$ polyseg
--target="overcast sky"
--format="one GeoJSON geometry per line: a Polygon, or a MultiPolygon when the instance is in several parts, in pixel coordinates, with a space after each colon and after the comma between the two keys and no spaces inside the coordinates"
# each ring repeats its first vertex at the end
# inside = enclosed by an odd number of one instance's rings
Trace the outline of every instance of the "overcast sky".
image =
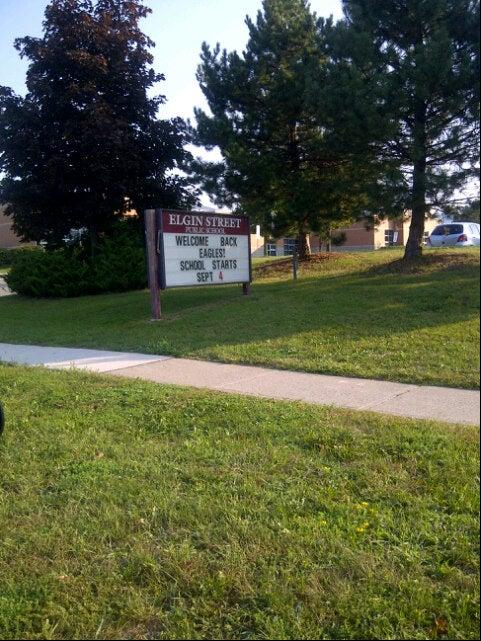
{"type": "MultiPolygon", "coordinates": [[[[193,116],[193,107],[205,105],[195,77],[202,41],[212,44],[218,43],[230,50],[243,50],[247,39],[247,30],[244,21],[246,15],[255,16],[261,5],[261,0],[144,0],[153,10],[153,14],[143,22],[143,29],[156,42],[155,57],[155,68],[166,75],[166,82],[160,84],[158,92],[166,95],[169,101],[162,111],[162,117],[181,116],[185,118],[193,116]]],[[[0,0],[0,85],[12,86],[19,94],[25,91],[24,81],[27,62],[21,61],[13,45],[14,38],[27,35],[36,36],[41,35],[43,14],[49,0],[0,0]]],[[[337,18],[341,16],[341,0],[312,0],[311,6],[319,15],[328,16],[332,14],[337,18]]]]}

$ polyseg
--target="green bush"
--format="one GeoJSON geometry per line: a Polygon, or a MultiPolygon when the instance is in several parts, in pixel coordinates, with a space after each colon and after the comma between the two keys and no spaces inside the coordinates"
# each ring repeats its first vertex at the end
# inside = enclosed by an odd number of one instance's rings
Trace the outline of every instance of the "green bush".
{"type": "Polygon", "coordinates": [[[0,268],[9,267],[12,265],[12,261],[13,259],[11,250],[5,249],[0,248],[0,268]]]}
{"type": "Polygon", "coordinates": [[[334,233],[331,240],[333,245],[339,247],[345,244],[347,240],[347,234],[344,232],[339,232],[335,234],[334,233]]]}
{"type": "Polygon", "coordinates": [[[140,233],[134,225],[123,223],[118,225],[113,235],[100,240],[93,259],[88,247],[82,244],[68,246],[52,251],[40,250],[20,253],[16,258],[6,279],[9,286],[13,291],[26,296],[42,298],[63,298],[110,292],[120,292],[145,288],[147,284],[145,253],[140,233]]]}
{"type": "Polygon", "coordinates": [[[0,268],[10,267],[15,263],[16,257],[20,255],[24,252],[38,251],[40,247],[33,245],[26,245],[8,249],[4,248],[0,248],[0,268]]]}

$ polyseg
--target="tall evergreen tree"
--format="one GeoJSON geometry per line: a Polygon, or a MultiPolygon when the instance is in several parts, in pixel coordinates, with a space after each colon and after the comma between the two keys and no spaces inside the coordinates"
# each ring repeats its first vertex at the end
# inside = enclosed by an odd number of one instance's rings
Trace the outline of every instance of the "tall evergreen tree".
{"type": "Polygon", "coordinates": [[[317,104],[322,98],[322,84],[314,99],[313,78],[322,79],[326,60],[318,20],[306,0],[265,0],[255,22],[247,17],[249,39],[245,51],[241,54],[203,45],[198,78],[212,115],[197,109],[197,142],[210,149],[219,147],[223,160],[218,163],[196,163],[204,187],[218,202],[248,213],[275,235],[290,233],[297,234],[300,240],[300,255],[307,255],[307,233],[334,226],[352,215],[354,210],[363,206],[362,194],[358,194],[351,181],[353,171],[348,157],[328,133],[331,129],[317,104]]]}
{"type": "Polygon", "coordinates": [[[26,97],[20,97],[7,87],[0,88],[0,169],[6,174],[0,184],[0,202],[8,204],[7,213],[12,216],[15,230],[26,240],[45,241],[52,246],[59,245],[72,228],[88,228],[93,239],[127,210],[160,204],[174,206],[190,200],[184,181],[171,174],[189,158],[184,149],[187,137],[185,124],[180,120],[160,120],[157,112],[166,99],[162,96],[151,98],[147,92],[164,78],[152,69],[152,41],[140,30],[139,23],[151,11],[137,0],[52,0],[46,10],[42,38],[25,37],[15,42],[21,56],[29,60],[26,97]]]}
{"type": "Polygon", "coordinates": [[[412,220],[405,258],[410,259],[421,255],[426,216],[432,208],[446,206],[457,190],[462,188],[477,172],[479,150],[479,0],[343,0],[345,22],[339,27],[344,38],[344,56],[347,61],[366,71],[366,82],[375,83],[380,96],[378,107],[386,125],[372,142],[378,158],[395,178],[392,184],[397,193],[396,201],[412,211],[412,220]]]}
{"type": "Polygon", "coordinates": [[[445,210],[445,214],[451,219],[456,222],[473,222],[479,224],[481,211],[479,195],[477,198],[469,200],[467,203],[462,206],[456,206],[450,207],[445,210]]]}

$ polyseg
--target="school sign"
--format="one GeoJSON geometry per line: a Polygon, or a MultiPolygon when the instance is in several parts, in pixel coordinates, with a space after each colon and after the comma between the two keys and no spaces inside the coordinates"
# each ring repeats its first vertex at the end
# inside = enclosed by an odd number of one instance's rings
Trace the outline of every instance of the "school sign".
{"type": "Polygon", "coordinates": [[[147,210],[145,214],[147,243],[149,256],[149,282],[151,291],[168,288],[231,284],[238,283],[244,285],[244,293],[248,294],[252,277],[250,235],[250,225],[248,217],[194,212],[164,210],[147,210]]]}
{"type": "Polygon", "coordinates": [[[250,239],[250,226],[247,218],[241,217],[167,211],[160,211],[160,252],[160,280],[162,288],[235,283],[247,283],[251,282],[250,239]]]}

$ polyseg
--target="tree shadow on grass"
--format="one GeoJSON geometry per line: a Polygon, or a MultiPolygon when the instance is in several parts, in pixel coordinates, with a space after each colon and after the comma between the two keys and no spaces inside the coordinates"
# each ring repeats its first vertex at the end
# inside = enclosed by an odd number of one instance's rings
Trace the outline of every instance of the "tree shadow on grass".
{"type": "Polygon", "coordinates": [[[240,331],[245,324],[251,337],[276,338],[306,330],[315,330],[334,323],[342,333],[349,326],[364,335],[379,335],[389,329],[398,333],[475,319],[479,312],[478,272],[475,267],[455,270],[450,266],[448,275],[444,269],[418,274],[382,274],[373,269],[342,275],[327,275],[320,279],[302,279],[297,282],[260,282],[255,285],[251,299],[240,299],[237,291],[216,290],[199,306],[198,292],[169,292],[164,307],[167,320],[172,313],[178,321],[190,321],[208,310],[213,312],[212,321],[216,320],[216,310],[223,318],[226,313],[235,315],[231,324],[217,328],[216,343],[229,342],[229,334],[240,331]],[[392,309],[397,310],[403,317],[393,317],[392,309]],[[373,323],[366,323],[368,317],[373,323]]]}
{"type": "MultiPolygon", "coordinates": [[[[400,273],[381,271],[375,266],[360,263],[358,270],[341,273],[336,269],[303,274],[297,282],[264,280],[255,283],[251,297],[243,297],[239,286],[170,290],[162,296],[164,319],[161,323],[150,323],[149,295],[146,291],[54,301],[13,298],[0,300],[0,341],[7,342],[100,348],[261,364],[311,371],[323,371],[326,356],[346,362],[359,345],[365,345],[364,359],[375,358],[383,377],[389,377],[389,356],[398,351],[411,352],[404,358],[415,368],[419,350],[426,352],[432,346],[438,355],[444,349],[465,348],[466,337],[458,325],[477,318],[479,314],[479,271],[476,257],[456,265],[430,262],[429,268],[419,273],[400,273]]],[[[470,345],[474,353],[479,347],[470,345]]]]}

